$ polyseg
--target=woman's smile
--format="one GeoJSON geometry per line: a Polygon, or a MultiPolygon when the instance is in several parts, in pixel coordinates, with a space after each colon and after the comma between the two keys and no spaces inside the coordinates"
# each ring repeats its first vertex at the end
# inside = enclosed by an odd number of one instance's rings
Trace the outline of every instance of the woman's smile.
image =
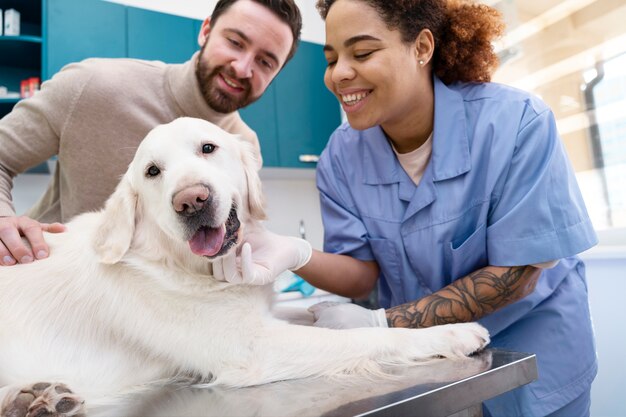
{"type": "Polygon", "coordinates": [[[354,92],[338,93],[340,97],[341,104],[343,109],[346,113],[352,113],[357,111],[361,109],[365,104],[372,90],[361,90],[354,92]]]}

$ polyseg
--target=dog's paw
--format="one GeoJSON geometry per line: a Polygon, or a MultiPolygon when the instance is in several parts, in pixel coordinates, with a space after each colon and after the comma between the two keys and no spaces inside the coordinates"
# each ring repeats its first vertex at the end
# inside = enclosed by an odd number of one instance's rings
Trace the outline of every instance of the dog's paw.
{"type": "Polygon", "coordinates": [[[465,357],[482,349],[491,341],[487,329],[477,323],[459,323],[440,326],[441,330],[445,331],[444,339],[446,340],[445,346],[447,347],[442,350],[441,355],[448,358],[452,358],[465,357]]]}
{"type": "Polygon", "coordinates": [[[66,386],[62,384],[55,384],[40,382],[17,390],[6,398],[2,407],[2,417],[85,417],[84,401],[66,386]]]}

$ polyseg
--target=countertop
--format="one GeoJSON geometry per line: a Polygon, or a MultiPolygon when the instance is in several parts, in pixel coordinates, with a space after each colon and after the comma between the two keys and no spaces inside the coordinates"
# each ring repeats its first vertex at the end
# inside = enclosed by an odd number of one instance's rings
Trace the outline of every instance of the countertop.
{"type": "Polygon", "coordinates": [[[101,410],[91,415],[102,416],[106,415],[131,417],[148,416],[154,417],[239,416],[303,417],[310,416],[395,416],[480,416],[483,401],[528,383],[537,378],[536,359],[534,355],[493,349],[489,349],[464,360],[439,360],[405,369],[391,377],[362,378],[347,376],[336,379],[314,378],[280,382],[242,389],[170,387],[138,396],[121,410],[117,407],[101,410]]]}

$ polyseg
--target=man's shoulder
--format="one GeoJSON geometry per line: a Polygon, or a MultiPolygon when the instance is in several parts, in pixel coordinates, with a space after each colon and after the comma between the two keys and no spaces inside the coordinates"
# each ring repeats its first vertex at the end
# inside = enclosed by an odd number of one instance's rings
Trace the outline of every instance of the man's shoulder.
{"type": "Polygon", "coordinates": [[[62,68],[58,75],[70,74],[74,77],[81,79],[89,79],[91,83],[101,84],[110,88],[119,85],[124,85],[128,82],[144,82],[154,77],[159,78],[164,74],[169,65],[159,61],[150,61],[127,58],[88,58],[81,61],[69,64],[62,68]]]}
{"type": "Polygon", "coordinates": [[[68,66],[78,66],[87,69],[95,70],[103,68],[124,69],[135,69],[148,68],[163,69],[172,64],[167,64],[161,61],[154,61],[131,58],[86,58],[84,60],[69,64],[68,66]]]}

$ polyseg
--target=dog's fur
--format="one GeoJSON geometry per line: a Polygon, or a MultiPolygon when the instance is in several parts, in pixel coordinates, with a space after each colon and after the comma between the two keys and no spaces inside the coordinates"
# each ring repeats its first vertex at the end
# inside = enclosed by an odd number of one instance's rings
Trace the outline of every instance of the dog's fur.
{"type": "Polygon", "coordinates": [[[139,147],[134,160],[102,211],[80,215],[68,223],[66,233],[45,235],[51,249],[51,257],[33,263],[0,268],[0,387],[0,416],[22,416],[30,406],[32,415],[44,407],[63,416],[82,415],[85,406],[97,403],[97,399],[154,381],[186,376],[224,386],[241,387],[287,379],[354,373],[363,375],[381,370],[381,366],[405,365],[440,357],[464,357],[488,344],[488,332],[477,324],[456,324],[416,330],[372,328],[337,330],[293,325],[270,315],[270,286],[237,285],[216,281],[212,276],[211,262],[238,247],[246,227],[265,218],[260,182],[250,146],[208,122],[184,117],[153,129],[139,147]],[[196,230],[201,226],[212,227],[205,248],[199,247],[196,230]],[[214,236],[220,228],[226,237],[214,236]]]}

